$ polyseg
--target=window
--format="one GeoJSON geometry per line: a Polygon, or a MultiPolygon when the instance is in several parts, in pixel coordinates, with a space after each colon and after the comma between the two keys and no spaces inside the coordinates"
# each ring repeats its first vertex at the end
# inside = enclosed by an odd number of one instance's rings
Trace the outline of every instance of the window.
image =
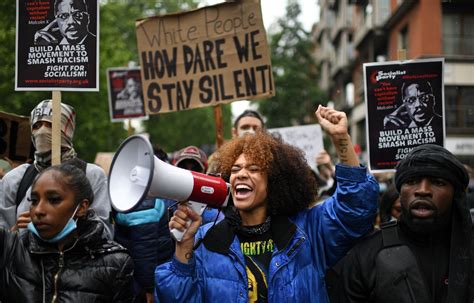
{"type": "Polygon", "coordinates": [[[456,14],[444,14],[443,17],[442,37],[443,41],[443,50],[445,55],[470,55],[474,54],[474,15],[456,14]]]}
{"type": "Polygon", "coordinates": [[[408,26],[406,26],[401,29],[399,34],[398,49],[405,49],[406,51],[407,54],[408,52],[408,46],[409,48],[408,41],[408,26]]]}
{"type": "Polygon", "coordinates": [[[379,26],[383,26],[383,25],[390,16],[391,11],[390,8],[390,0],[378,0],[377,2],[373,2],[375,3],[376,17],[376,25],[379,26]]]}
{"type": "Polygon", "coordinates": [[[471,101],[474,100],[474,86],[445,86],[445,106],[446,124],[447,130],[451,130],[451,132],[474,133],[474,103],[471,101]]]}

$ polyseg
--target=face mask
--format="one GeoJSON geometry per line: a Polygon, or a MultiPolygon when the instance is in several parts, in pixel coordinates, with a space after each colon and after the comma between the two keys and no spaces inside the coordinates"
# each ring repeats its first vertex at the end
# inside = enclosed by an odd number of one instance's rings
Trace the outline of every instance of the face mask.
{"type": "Polygon", "coordinates": [[[76,223],[78,219],[74,220],[73,219],[79,207],[79,205],[78,205],[75,210],[73,214],[64,227],[58,234],[51,238],[48,239],[42,238],[32,222],[30,222],[27,226],[28,229],[44,242],[53,243],[59,242],[59,241],[63,239],[78,227],[76,223]]]}
{"type": "Polygon", "coordinates": [[[239,131],[239,137],[242,137],[247,134],[253,135],[257,134],[256,133],[254,129],[249,129],[245,130],[239,131]]]}
{"type": "Polygon", "coordinates": [[[34,145],[36,149],[37,152],[42,153],[48,152],[51,151],[52,137],[52,132],[51,128],[50,128],[43,126],[32,133],[34,145]]]}

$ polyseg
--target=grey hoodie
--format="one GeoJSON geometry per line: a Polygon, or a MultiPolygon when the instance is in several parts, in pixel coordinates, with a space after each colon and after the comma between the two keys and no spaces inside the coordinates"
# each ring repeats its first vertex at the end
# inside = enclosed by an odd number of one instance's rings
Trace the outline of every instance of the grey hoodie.
{"type": "MultiPolygon", "coordinates": [[[[0,182],[0,226],[9,229],[16,224],[17,218],[20,214],[29,210],[30,202],[26,199],[30,196],[31,186],[27,191],[23,199],[17,209],[15,203],[17,190],[29,164],[23,164],[8,172],[0,182]]],[[[111,205],[107,191],[107,178],[102,168],[94,164],[87,163],[86,171],[86,175],[90,183],[94,193],[94,200],[91,207],[104,224],[104,235],[111,240],[113,239],[113,227],[110,222],[111,205]]],[[[21,233],[26,229],[20,229],[21,233]]]]}

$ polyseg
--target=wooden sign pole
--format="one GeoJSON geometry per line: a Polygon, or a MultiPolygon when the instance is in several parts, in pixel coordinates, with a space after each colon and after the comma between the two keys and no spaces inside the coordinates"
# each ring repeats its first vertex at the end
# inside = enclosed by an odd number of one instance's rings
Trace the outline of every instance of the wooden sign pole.
{"type": "Polygon", "coordinates": [[[52,153],[52,159],[51,161],[52,165],[57,165],[61,163],[61,92],[56,90],[52,92],[52,149],[51,147],[52,153]]]}
{"type": "Polygon", "coordinates": [[[128,119],[127,126],[128,136],[130,136],[134,135],[134,129],[132,125],[132,120],[130,119],[128,119]]]}
{"type": "Polygon", "coordinates": [[[222,108],[220,104],[214,106],[214,113],[216,132],[216,144],[217,148],[219,148],[223,145],[224,141],[223,131],[222,118],[222,108]]]}
{"type": "MultiPolygon", "coordinates": [[[[222,120],[222,108],[221,104],[218,104],[214,106],[214,113],[216,132],[216,147],[219,148],[223,145],[224,141],[223,129],[222,120]]],[[[235,2],[235,0],[225,0],[225,2],[235,2]]]]}

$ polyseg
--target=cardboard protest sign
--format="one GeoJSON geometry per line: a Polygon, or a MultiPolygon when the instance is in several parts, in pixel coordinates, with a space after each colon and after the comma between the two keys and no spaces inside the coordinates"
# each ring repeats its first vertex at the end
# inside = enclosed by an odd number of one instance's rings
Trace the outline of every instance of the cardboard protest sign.
{"type": "Polygon", "coordinates": [[[4,112],[0,112],[0,158],[7,158],[12,161],[17,162],[26,162],[28,160],[33,158],[34,149],[31,138],[31,132],[29,120],[29,117],[20,116],[4,112]]]}
{"type": "Polygon", "coordinates": [[[269,97],[274,95],[274,86],[266,35],[261,15],[260,2],[256,0],[244,0],[231,3],[224,3],[187,12],[154,17],[136,21],[137,40],[142,76],[142,83],[146,109],[148,114],[156,114],[190,109],[231,102],[237,100],[269,97]]]}
{"type": "Polygon", "coordinates": [[[94,162],[94,164],[98,165],[99,166],[103,169],[107,176],[109,175],[110,167],[113,159],[114,153],[112,152],[98,152],[96,155],[94,162]]]}
{"type": "Polygon", "coordinates": [[[109,110],[112,123],[113,122],[118,121],[122,121],[127,119],[136,118],[146,119],[148,117],[145,112],[143,101],[143,98],[141,82],[140,67],[128,68],[123,68],[111,68],[107,69],[108,94],[109,100],[109,110]]]}
{"type": "Polygon", "coordinates": [[[373,171],[382,171],[393,170],[397,163],[402,159],[416,146],[429,143],[444,146],[445,138],[443,69],[444,59],[432,59],[388,62],[364,64],[365,95],[367,115],[367,130],[369,162],[369,168],[373,171]]]}
{"type": "Polygon", "coordinates": [[[15,90],[59,90],[82,91],[98,91],[98,68],[99,32],[98,15],[99,1],[93,0],[44,0],[40,1],[26,0],[17,0],[16,65],[15,90]]]}
{"type": "Polygon", "coordinates": [[[297,147],[303,150],[308,164],[313,170],[317,171],[316,166],[315,158],[319,152],[323,150],[324,146],[323,141],[323,137],[321,128],[319,124],[314,124],[312,125],[308,125],[289,127],[268,129],[269,132],[282,138],[284,142],[297,147]]]}

